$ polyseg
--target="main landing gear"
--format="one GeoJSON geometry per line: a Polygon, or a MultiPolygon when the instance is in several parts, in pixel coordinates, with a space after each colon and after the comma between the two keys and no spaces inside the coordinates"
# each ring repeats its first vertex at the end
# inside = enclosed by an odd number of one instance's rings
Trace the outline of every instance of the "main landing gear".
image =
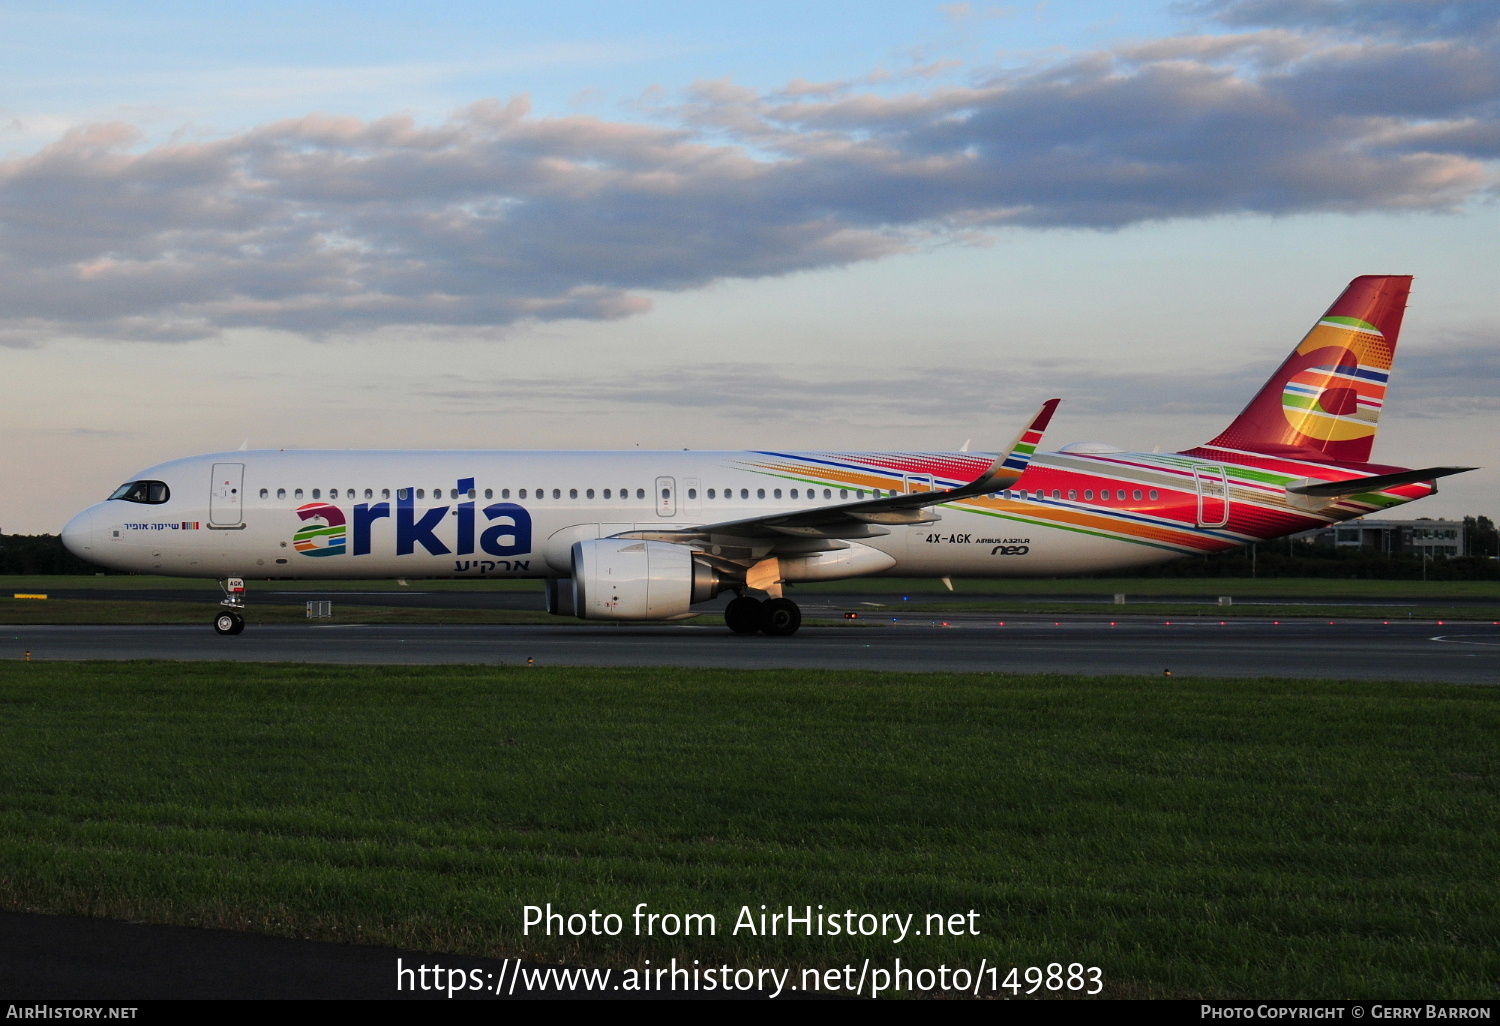
{"type": "Polygon", "coordinates": [[[243,578],[229,578],[218,582],[226,597],[219,603],[227,608],[215,616],[213,623],[215,631],[221,635],[238,635],[245,629],[245,620],[242,613],[245,607],[245,590],[243,578]]]}
{"type": "Polygon", "coordinates": [[[741,634],[763,633],[772,636],[790,636],[800,628],[802,618],[800,609],[795,602],[784,598],[776,598],[764,601],[742,596],[731,601],[725,609],[724,615],[726,623],[733,632],[741,634]]]}

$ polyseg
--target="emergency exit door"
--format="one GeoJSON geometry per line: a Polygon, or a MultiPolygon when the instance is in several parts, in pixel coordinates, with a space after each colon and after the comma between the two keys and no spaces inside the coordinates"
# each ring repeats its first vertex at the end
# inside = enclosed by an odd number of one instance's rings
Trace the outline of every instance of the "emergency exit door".
{"type": "Polygon", "coordinates": [[[673,477],[664,476],[656,478],[656,514],[663,517],[671,517],[676,515],[675,481],[673,477]]]}

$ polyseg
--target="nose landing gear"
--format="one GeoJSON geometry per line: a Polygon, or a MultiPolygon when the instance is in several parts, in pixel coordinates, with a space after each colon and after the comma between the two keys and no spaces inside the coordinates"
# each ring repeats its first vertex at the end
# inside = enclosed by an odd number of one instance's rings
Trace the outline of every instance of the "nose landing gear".
{"type": "Polygon", "coordinates": [[[245,588],[243,578],[228,578],[218,582],[225,595],[220,604],[227,609],[216,615],[213,624],[215,631],[222,635],[238,635],[245,629],[245,620],[242,613],[245,607],[245,588]]]}

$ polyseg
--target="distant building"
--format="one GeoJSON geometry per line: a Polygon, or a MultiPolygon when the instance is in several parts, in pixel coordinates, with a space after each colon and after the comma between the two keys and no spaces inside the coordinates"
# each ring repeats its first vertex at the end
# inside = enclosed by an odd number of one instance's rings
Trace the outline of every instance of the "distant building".
{"type": "Polygon", "coordinates": [[[1383,520],[1359,518],[1321,529],[1300,534],[1296,538],[1313,544],[1328,546],[1340,551],[1358,549],[1381,555],[1438,558],[1461,557],[1469,554],[1465,526],[1462,521],[1438,519],[1398,520],[1383,520]]]}

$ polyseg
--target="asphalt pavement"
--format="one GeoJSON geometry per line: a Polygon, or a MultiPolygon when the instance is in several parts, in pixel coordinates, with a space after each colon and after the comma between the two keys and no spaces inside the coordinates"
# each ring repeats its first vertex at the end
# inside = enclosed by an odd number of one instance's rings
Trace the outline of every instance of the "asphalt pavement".
{"type": "Polygon", "coordinates": [[[1297,677],[1500,684],[1500,625],[1475,621],[1275,620],[1076,616],[999,618],[985,614],[870,615],[856,625],[804,628],[792,638],[734,635],[720,624],[635,625],[564,622],[555,625],[378,625],[256,624],[251,609],[249,625],[241,636],[219,636],[208,626],[0,626],[0,659],[147,659],[365,664],[511,664],[757,668],[808,668],[970,672],[1116,674],[1297,677]]]}

